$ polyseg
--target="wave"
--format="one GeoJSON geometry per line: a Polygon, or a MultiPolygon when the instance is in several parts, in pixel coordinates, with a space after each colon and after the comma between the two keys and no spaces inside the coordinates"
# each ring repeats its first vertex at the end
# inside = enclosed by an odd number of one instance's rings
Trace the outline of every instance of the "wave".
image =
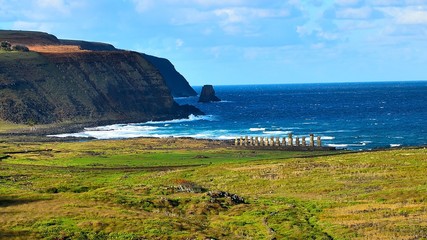
{"type": "Polygon", "coordinates": [[[136,131],[140,132],[153,131],[159,129],[159,127],[150,126],[130,125],[119,125],[121,126],[115,125],[112,125],[108,126],[104,126],[86,129],[85,130],[86,132],[97,131],[131,131],[135,132],[136,131]]]}
{"type": "Polygon", "coordinates": [[[319,123],[317,122],[303,122],[299,124],[303,125],[316,125],[319,123]]]}
{"type": "Polygon", "coordinates": [[[267,129],[265,128],[250,128],[249,130],[252,132],[264,131],[267,129]]]}
{"type": "Polygon", "coordinates": [[[47,137],[51,137],[64,138],[70,137],[81,138],[87,138],[91,137],[86,134],[82,132],[83,133],[73,133],[59,134],[51,135],[47,135],[47,137]]]}
{"type": "Polygon", "coordinates": [[[346,149],[352,147],[363,147],[367,145],[363,143],[359,143],[361,144],[327,144],[326,146],[330,147],[334,147],[338,149],[346,149]]]}
{"type": "Polygon", "coordinates": [[[333,140],[336,138],[332,136],[321,136],[321,139],[324,140],[333,140]]]}
{"type": "Polygon", "coordinates": [[[264,134],[280,135],[286,135],[293,132],[289,131],[275,130],[277,131],[273,130],[270,130],[272,131],[263,131],[264,134]]]}
{"type": "Polygon", "coordinates": [[[177,119],[162,121],[149,121],[142,124],[163,124],[180,123],[184,122],[201,121],[217,121],[216,117],[212,115],[194,115],[192,114],[187,117],[189,118],[177,119]]]}
{"type": "Polygon", "coordinates": [[[357,130],[330,130],[326,131],[321,132],[323,133],[346,133],[357,132],[357,130]]]}
{"type": "Polygon", "coordinates": [[[198,96],[194,96],[180,97],[176,97],[172,98],[175,100],[188,99],[194,98],[198,98],[200,96],[196,95],[198,96]]]}
{"type": "Polygon", "coordinates": [[[129,124],[115,124],[111,125],[101,126],[96,127],[84,128],[85,131],[112,131],[120,128],[121,127],[128,125],[129,124]]]}

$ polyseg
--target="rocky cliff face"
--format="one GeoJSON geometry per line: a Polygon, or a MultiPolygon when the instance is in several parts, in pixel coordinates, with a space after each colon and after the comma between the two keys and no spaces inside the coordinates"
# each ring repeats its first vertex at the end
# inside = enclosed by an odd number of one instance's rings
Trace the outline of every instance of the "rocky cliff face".
{"type": "MultiPolygon", "coordinates": [[[[147,54],[142,54],[142,56],[158,69],[160,73],[165,81],[173,97],[184,97],[197,96],[196,91],[192,88],[184,77],[177,71],[172,63],[167,59],[149,55],[147,54]]],[[[68,45],[79,46],[81,50],[102,51],[120,51],[113,46],[114,45],[103,43],[82,41],[72,40],[65,40],[59,39],[60,43],[64,45],[68,45]]]]}
{"type": "MultiPolygon", "coordinates": [[[[110,44],[98,42],[93,42],[78,40],[71,40],[59,39],[53,35],[41,32],[27,31],[12,31],[0,30],[0,41],[8,41],[15,44],[30,45],[57,45],[78,46],[81,50],[98,51],[121,51],[110,44]]],[[[166,83],[166,84],[174,97],[183,97],[196,96],[197,94],[184,77],[177,71],[172,63],[167,59],[145,54],[141,55],[158,69],[166,83]]]]}
{"type": "MultiPolygon", "coordinates": [[[[33,122],[40,123],[50,123],[60,121],[92,121],[129,122],[187,117],[190,114],[202,114],[199,110],[191,106],[180,106],[174,102],[168,87],[158,69],[149,62],[139,53],[127,51],[62,51],[58,46],[55,51],[29,52],[0,52],[0,119],[21,123],[33,122]]],[[[27,42],[21,40],[20,44],[29,43],[27,38],[27,42]]],[[[46,35],[42,35],[42,39],[46,39],[46,35]]],[[[47,35],[55,43],[55,39],[47,35]]],[[[14,39],[8,39],[12,44],[14,39]]],[[[29,39],[33,42],[38,43],[33,39],[29,39]]]]}
{"type": "Polygon", "coordinates": [[[171,92],[174,97],[182,97],[197,96],[196,91],[192,88],[184,77],[177,71],[172,63],[168,59],[151,56],[143,53],[144,58],[145,58],[157,68],[158,68],[161,74],[165,80],[171,92]]]}

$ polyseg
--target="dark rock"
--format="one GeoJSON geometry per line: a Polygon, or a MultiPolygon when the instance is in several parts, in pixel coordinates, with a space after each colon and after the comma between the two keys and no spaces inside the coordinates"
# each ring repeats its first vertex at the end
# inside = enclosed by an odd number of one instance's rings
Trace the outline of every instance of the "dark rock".
{"type": "Polygon", "coordinates": [[[207,103],[210,102],[215,102],[222,101],[215,95],[215,91],[212,85],[204,85],[202,89],[202,91],[199,98],[199,102],[207,103]]]}
{"type": "Polygon", "coordinates": [[[211,197],[213,201],[216,201],[216,199],[223,198],[229,198],[233,204],[244,204],[245,202],[244,198],[239,196],[235,194],[230,193],[223,191],[209,191],[207,195],[211,197]]]}

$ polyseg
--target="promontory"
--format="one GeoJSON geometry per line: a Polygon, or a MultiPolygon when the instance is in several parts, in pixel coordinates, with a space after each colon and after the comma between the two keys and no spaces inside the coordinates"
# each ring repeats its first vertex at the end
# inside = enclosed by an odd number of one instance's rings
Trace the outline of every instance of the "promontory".
{"type": "Polygon", "coordinates": [[[119,50],[110,44],[71,40],[62,40],[50,34],[40,32],[22,31],[8,31],[0,30],[0,120],[16,123],[27,123],[31,122],[43,124],[68,121],[83,122],[132,122],[181,118],[187,117],[191,114],[203,114],[200,110],[190,105],[180,106],[174,101],[173,96],[190,96],[196,94],[182,75],[178,73],[168,60],[131,51],[119,50]]]}

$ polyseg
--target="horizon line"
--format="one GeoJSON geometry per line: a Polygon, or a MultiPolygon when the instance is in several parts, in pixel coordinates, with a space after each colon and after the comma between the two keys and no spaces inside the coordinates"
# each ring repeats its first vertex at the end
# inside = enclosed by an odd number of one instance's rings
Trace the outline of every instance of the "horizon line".
{"type": "Polygon", "coordinates": [[[427,78],[426,80],[395,80],[375,81],[367,81],[347,82],[346,81],[340,82],[298,82],[278,83],[262,83],[264,84],[252,83],[232,84],[222,84],[224,83],[218,84],[214,84],[208,83],[201,85],[192,85],[190,84],[191,87],[203,87],[204,85],[223,86],[256,86],[277,85],[294,85],[315,84],[321,84],[319,85],[326,84],[350,84],[371,83],[404,83],[427,82],[427,78]]]}

